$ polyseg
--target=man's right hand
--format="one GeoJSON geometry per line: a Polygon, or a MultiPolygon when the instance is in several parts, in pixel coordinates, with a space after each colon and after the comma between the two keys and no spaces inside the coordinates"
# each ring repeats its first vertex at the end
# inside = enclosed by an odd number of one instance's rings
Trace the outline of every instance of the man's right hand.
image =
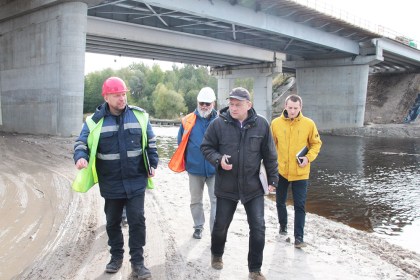
{"type": "Polygon", "coordinates": [[[232,156],[224,154],[221,159],[221,164],[220,162],[221,167],[225,170],[231,170],[232,168],[232,164],[229,164],[229,158],[232,156]]]}
{"type": "Polygon", "coordinates": [[[76,168],[80,170],[81,169],[86,168],[88,166],[88,162],[85,160],[87,159],[81,158],[76,162],[76,168]]]}

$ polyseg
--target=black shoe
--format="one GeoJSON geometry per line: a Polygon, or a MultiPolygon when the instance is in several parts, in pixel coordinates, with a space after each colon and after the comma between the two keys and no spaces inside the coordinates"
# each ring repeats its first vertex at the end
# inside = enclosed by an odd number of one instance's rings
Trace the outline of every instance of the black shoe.
{"type": "Polygon", "coordinates": [[[149,269],[147,268],[142,264],[133,264],[131,265],[133,273],[139,279],[146,279],[151,277],[151,273],[149,269]]]}
{"type": "Polygon", "coordinates": [[[223,260],[221,256],[219,257],[212,255],[211,258],[211,266],[215,269],[219,270],[223,269],[223,260]]]}
{"type": "Polygon", "coordinates": [[[253,280],[266,280],[266,277],[259,271],[255,271],[257,272],[249,272],[249,274],[248,279],[253,280]]]}
{"type": "Polygon", "coordinates": [[[112,257],[110,261],[106,266],[105,272],[110,273],[114,273],[119,272],[117,271],[121,268],[123,261],[123,259],[114,259],[112,257]]]}
{"type": "Polygon", "coordinates": [[[280,226],[279,233],[281,235],[287,235],[287,226],[280,226]]]}
{"type": "Polygon", "coordinates": [[[193,234],[193,238],[197,239],[201,239],[202,237],[202,229],[195,229],[194,233],[193,234]]]}
{"type": "Polygon", "coordinates": [[[295,248],[302,248],[307,247],[307,245],[303,240],[299,239],[295,239],[295,243],[294,244],[295,248]]]}

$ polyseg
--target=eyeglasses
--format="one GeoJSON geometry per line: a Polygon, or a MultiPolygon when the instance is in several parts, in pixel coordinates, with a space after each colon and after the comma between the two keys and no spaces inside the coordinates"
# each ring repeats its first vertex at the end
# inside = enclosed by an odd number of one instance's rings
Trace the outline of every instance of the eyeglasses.
{"type": "Polygon", "coordinates": [[[202,106],[210,106],[211,104],[212,103],[203,102],[199,102],[199,105],[202,106]]]}

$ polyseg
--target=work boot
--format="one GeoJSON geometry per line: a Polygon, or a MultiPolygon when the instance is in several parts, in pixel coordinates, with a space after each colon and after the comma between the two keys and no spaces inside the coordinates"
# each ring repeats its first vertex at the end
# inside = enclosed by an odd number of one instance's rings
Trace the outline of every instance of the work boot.
{"type": "Polygon", "coordinates": [[[219,257],[212,255],[211,258],[211,266],[215,269],[219,270],[223,269],[223,261],[221,256],[219,257]]]}
{"type": "Polygon", "coordinates": [[[199,228],[195,229],[195,230],[193,234],[193,238],[197,239],[201,239],[202,237],[202,229],[197,229],[199,228]]]}
{"type": "Polygon", "coordinates": [[[106,267],[105,272],[110,273],[114,273],[119,272],[117,271],[121,268],[123,261],[123,259],[117,259],[111,258],[110,262],[106,265],[106,267]]]}
{"type": "Polygon", "coordinates": [[[302,248],[307,247],[307,244],[301,239],[295,239],[295,243],[294,244],[295,248],[302,248]]]}
{"type": "Polygon", "coordinates": [[[287,235],[287,227],[286,225],[282,226],[284,225],[280,225],[279,234],[282,235],[287,235]]]}
{"type": "Polygon", "coordinates": [[[151,277],[151,273],[149,269],[144,266],[144,264],[131,264],[133,274],[139,279],[146,279],[151,277]]]}
{"type": "Polygon", "coordinates": [[[249,279],[254,280],[264,280],[266,279],[264,275],[259,271],[254,271],[256,272],[250,272],[249,275],[249,279]]]}

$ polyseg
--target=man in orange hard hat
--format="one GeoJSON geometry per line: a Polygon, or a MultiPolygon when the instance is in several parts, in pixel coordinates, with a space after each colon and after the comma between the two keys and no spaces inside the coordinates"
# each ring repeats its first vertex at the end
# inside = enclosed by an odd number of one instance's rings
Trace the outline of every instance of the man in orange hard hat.
{"type": "Polygon", "coordinates": [[[129,237],[130,259],[133,272],[138,278],[143,279],[151,277],[151,273],[144,265],[143,249],[146,238],[146,229],[144,211],[145,190],[148,186],[149,178],[154,176],[158,163],[158,156],[156,144],[156,138],[148,119],[148,114],[141,108],[127,105],[126,93],[128,90],[123,80],[117,77],[110,77],[103,83],[102,92],[105,102],[97,108],[94,114],[88,117],[74,146],[74,160],[77,168],[82,169],[88,167],[88,162],[94,160],[93,169],[96,173],[101,195],[105,200],[106,229],[110,248],[111,259],[104,270],[108,273],[115,273],[122,267],[124,252],[124,241],[121,226],[122,213],[125,206],[129,227],[129,237]],[[96,154],[91,153],[96,150],[96,154]]]}

